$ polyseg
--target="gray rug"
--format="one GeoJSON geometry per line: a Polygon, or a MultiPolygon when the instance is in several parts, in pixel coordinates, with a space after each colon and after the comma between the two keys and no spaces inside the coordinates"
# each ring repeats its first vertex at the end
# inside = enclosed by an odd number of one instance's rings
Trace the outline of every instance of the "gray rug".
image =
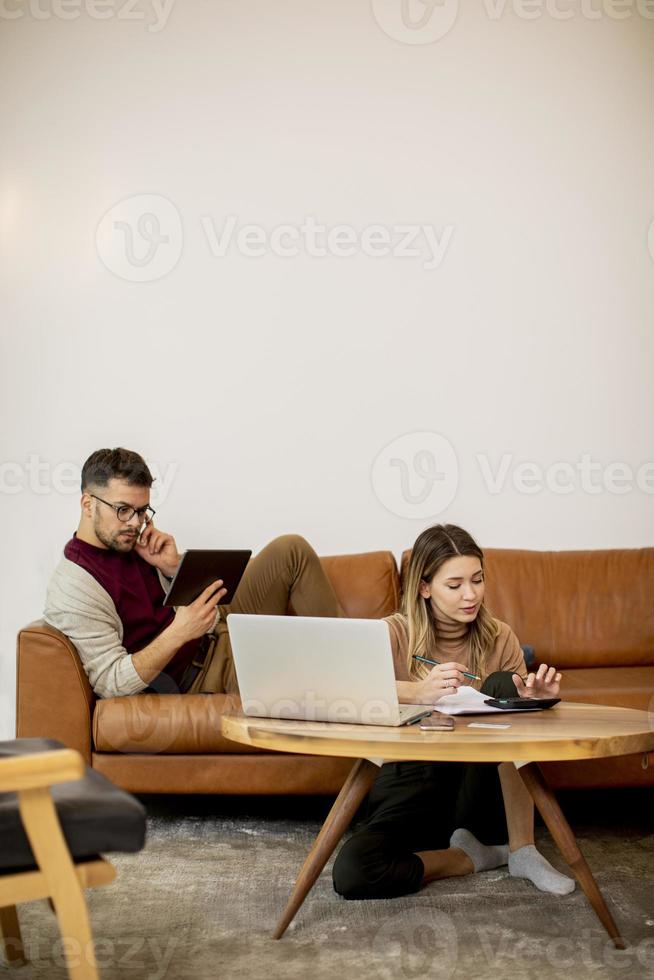
{"type": "MultiPolygon", "coordinates": [[[[628,814],[608,812],[602,794],[584,797],[583,812],[572,821],[582,848],[630,946],[626,952],[615,951],[579,889],[563,899],[545,895],[526,882],[509,878],[506,869],[434,883],[413,897],[377,902],[345,902],[334,893],[327,867],[285,937],[277,942],[269,937],[329,803],[323,800],[145,799],[149,810],[148,843],[142,854],[114,856],[119,875],[114,885],[88,893],[98,959],[104,979],[182,980],[197,978],[351,980],[364,977],[406,980],[428,977],[438,980],[509,977],[524,980],[547,977],[584,978],[654,978],[654,838],[651,834],[652,794],[640,794],[628,814]]],[[[54,917],[44,901],[18,909],[31,966],[2,972],[15,977],[57,980],[66,976],[54,917]]],[[[563,871],[565,866],[542,827],[538,832],[539,848],[563,871]]]]}

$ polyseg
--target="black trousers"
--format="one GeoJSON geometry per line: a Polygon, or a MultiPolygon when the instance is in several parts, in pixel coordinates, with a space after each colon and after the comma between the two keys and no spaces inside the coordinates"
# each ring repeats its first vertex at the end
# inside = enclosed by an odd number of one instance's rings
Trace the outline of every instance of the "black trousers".
{"type": "MultiPolygon", "coordinates": [[[[424,876],[424,864],[415,852],[447,848],[453,830],[463,826],[484,844],[503,844],[507,842],[508,833],[497,763],[400,762],[384,764],[368,796],[364,819],[340,850],[333,867],[333,882],[336,892],[348,899],[391,898],[418,891],[424,876]]],[[[517,692],[510,672],[497,672],[488,676],[480,690],[491,697],[517,697],[517,692]]]]}

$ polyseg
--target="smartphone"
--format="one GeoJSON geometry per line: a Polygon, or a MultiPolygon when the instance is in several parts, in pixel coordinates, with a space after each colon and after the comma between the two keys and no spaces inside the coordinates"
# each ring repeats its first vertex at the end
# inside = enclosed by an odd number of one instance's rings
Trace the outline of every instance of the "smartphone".
{"type": "Polygon", "coordinates": [[[433,714],[420,720],[419,725],[419,730],[432,731],[436,730],[449,731],[453,730],[455,726],[454,719],[450,716],[439,714],[433,714]]]}

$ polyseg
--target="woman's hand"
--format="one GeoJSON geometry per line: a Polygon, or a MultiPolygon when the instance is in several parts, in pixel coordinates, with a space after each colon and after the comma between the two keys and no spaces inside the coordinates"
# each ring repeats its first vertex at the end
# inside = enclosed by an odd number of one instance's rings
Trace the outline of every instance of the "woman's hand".
{"type": "Polygon", "coordinates": [[[431,704],[445,695],[456,694],[460,685],[465,683],[464,672],[467,668],[462,664],[455,662],[440,664],[432,668],[426,678],[415,683],[415,703],[422,704],[431,704]]]}
{"type": "Polygon", "coordinates": [[[520,698],[550,698],[559,696],[561,675],[554,667],[549,667],[545,664],[541,664],[536,673],[529,673],[525,684],[520,676],[514,673],[512,677],[520,698]]]}

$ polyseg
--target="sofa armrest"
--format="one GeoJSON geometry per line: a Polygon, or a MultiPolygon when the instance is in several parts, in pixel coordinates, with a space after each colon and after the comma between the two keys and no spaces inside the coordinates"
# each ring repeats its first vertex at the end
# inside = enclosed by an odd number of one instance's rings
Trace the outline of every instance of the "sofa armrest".
{"type": "Polygon", "coordinates": [[[66,636],[40,619],[21,629],[17,638],[17,676],[16,737],[42,737],[58,739],[69,748],[77,750],[87,763],[91,764],[91,725],[95,697],[75,647],[66,636]]]}

